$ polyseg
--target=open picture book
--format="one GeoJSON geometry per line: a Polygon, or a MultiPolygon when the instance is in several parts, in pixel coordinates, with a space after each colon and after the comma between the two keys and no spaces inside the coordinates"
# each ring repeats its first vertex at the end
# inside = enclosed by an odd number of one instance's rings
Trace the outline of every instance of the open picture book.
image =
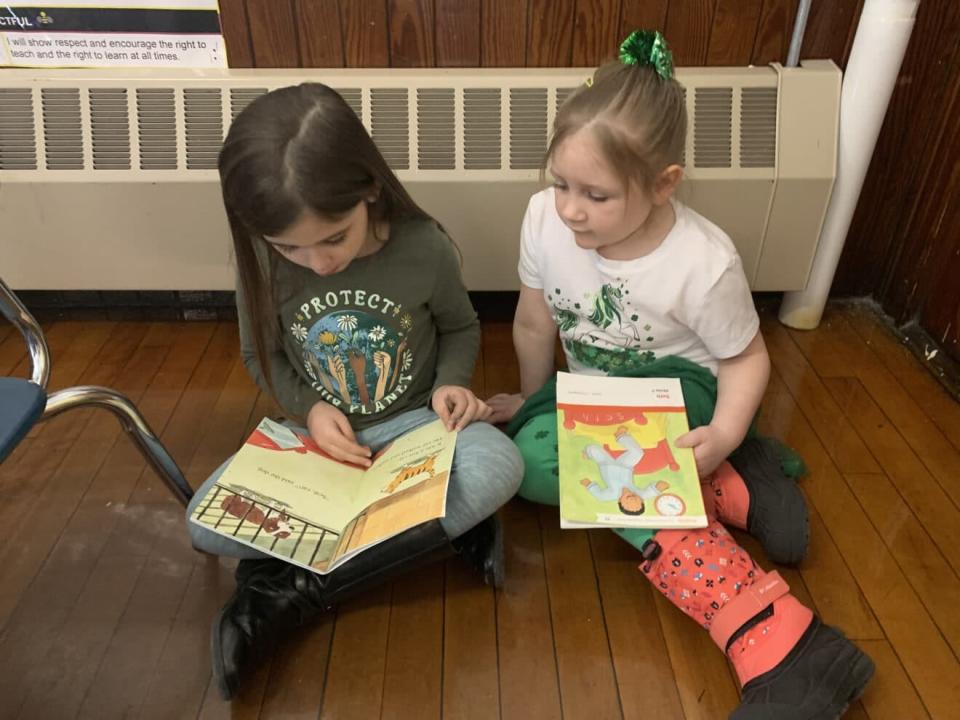
{"type": "Polygon", "coordinates": [[[706,527],[707,520],[692,448],[676,448],[675,440],[689,430],[680,381],[675,379],[628,378],[593,376],[560,372],[557,380],[558,440],[561,526],[565,528],[602,527],[629,527],[654,529],[706,527]]]}
{"type": "Polygon", "coordinates": [[[367,549],[414,526],[445,515],[448,482],[453,460],[457,433],[447,431],[439,420],[402,435],[375,455],[370,469],[341,462],[324,453],[306,434],[264,418],[191,514],[191,522],[274,556],[324,575],[367,549]]]}

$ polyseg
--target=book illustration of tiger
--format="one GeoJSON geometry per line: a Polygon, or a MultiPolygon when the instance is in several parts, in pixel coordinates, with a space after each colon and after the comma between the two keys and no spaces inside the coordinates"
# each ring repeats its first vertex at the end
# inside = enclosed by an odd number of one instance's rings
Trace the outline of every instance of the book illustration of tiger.
{"type": "Polygon", "coordinates": [[[434,454],[429,456],[421,462],[411,465],[407,465],[399,470],[391,482],[384,487],[381,492],[387,494],[391,494],[404,482],[422,474],[427,474],[432,478],[435,473],[435,461],[438,454],[434,454]]]}

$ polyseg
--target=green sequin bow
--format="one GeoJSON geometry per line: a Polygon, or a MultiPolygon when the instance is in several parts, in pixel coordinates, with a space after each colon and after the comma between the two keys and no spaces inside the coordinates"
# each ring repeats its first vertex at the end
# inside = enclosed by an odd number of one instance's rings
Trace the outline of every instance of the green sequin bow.
{"type": "Polygon", "coordinates": [[[673,78],[673,65],[672,54],[663,35],[659,31],[647,30],[635,30],[621,44],[619,50],[619,58],[622,63],[629,65],[651,66],[661,78],[667,80],[673,78]]]}

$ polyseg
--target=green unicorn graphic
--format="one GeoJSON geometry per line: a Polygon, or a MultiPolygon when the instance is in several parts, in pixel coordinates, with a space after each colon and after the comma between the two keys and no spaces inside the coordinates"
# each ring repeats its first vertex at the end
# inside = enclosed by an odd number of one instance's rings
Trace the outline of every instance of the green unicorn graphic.
{"type": "Polygon", "coordinates": [[[594,308],[589,320],[596,326],[604,330],[611,325],[614,319],[622,325],[621,311],[622,307],[620,302],[623,296],[623,289],[604,284],[594,301],[594,308]]]}

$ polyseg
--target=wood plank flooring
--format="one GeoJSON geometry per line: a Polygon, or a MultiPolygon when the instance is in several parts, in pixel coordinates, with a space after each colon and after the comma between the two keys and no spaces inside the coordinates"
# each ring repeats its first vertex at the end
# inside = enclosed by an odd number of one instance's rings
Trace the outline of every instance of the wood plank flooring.
{"type": "MultiPolygon", "coordinates": [[[[725,718],[739,697],[731,670],[704,632],[660,597],[636,569],[636,552],[607,531],[560,531],[556,511],[516,499],[501,511],[507,534],[508,580],[498,593],[482,585],[454,559],[369,592],[277,648],[232,705],[221,702],[210,683],[208,637],[210,619],[231,591],[233,562],[194,553],[187,538],[182,512],[106,413],[70,412],[35,428],[0,470],[0,718],[382,718],[386,719],[725,718]]],[[[782,571],[798,597],[861,644],[877,662],[877,677],[847,717],[872,719],[957,718],[960,689],[960,407],[866,307],[831,305],[819,330],[789,331],[764,312],[763,327],[774,365],[761,427],[801,451],[812,472],[802,483],[812,514],[810,558],[798,569],[782,571]]],[[[51,388],[97,383],[119,388],[137,402],[196,486],[229,455],[259,418],[276,411],[249,379],[239,358],[235,325],[213,323],[61,322],[45,326],[54,360],[51,388]]],[[[508,323],[484,323],[482,355],[473,383],[480,396],[518,389],[518,377],[508,323]]],[[[19,335],[0,325],[0,374],[26,374],[28,364],[19,335]]],[[[754,540],[737,535],[769,567],[754,540]]]]}

